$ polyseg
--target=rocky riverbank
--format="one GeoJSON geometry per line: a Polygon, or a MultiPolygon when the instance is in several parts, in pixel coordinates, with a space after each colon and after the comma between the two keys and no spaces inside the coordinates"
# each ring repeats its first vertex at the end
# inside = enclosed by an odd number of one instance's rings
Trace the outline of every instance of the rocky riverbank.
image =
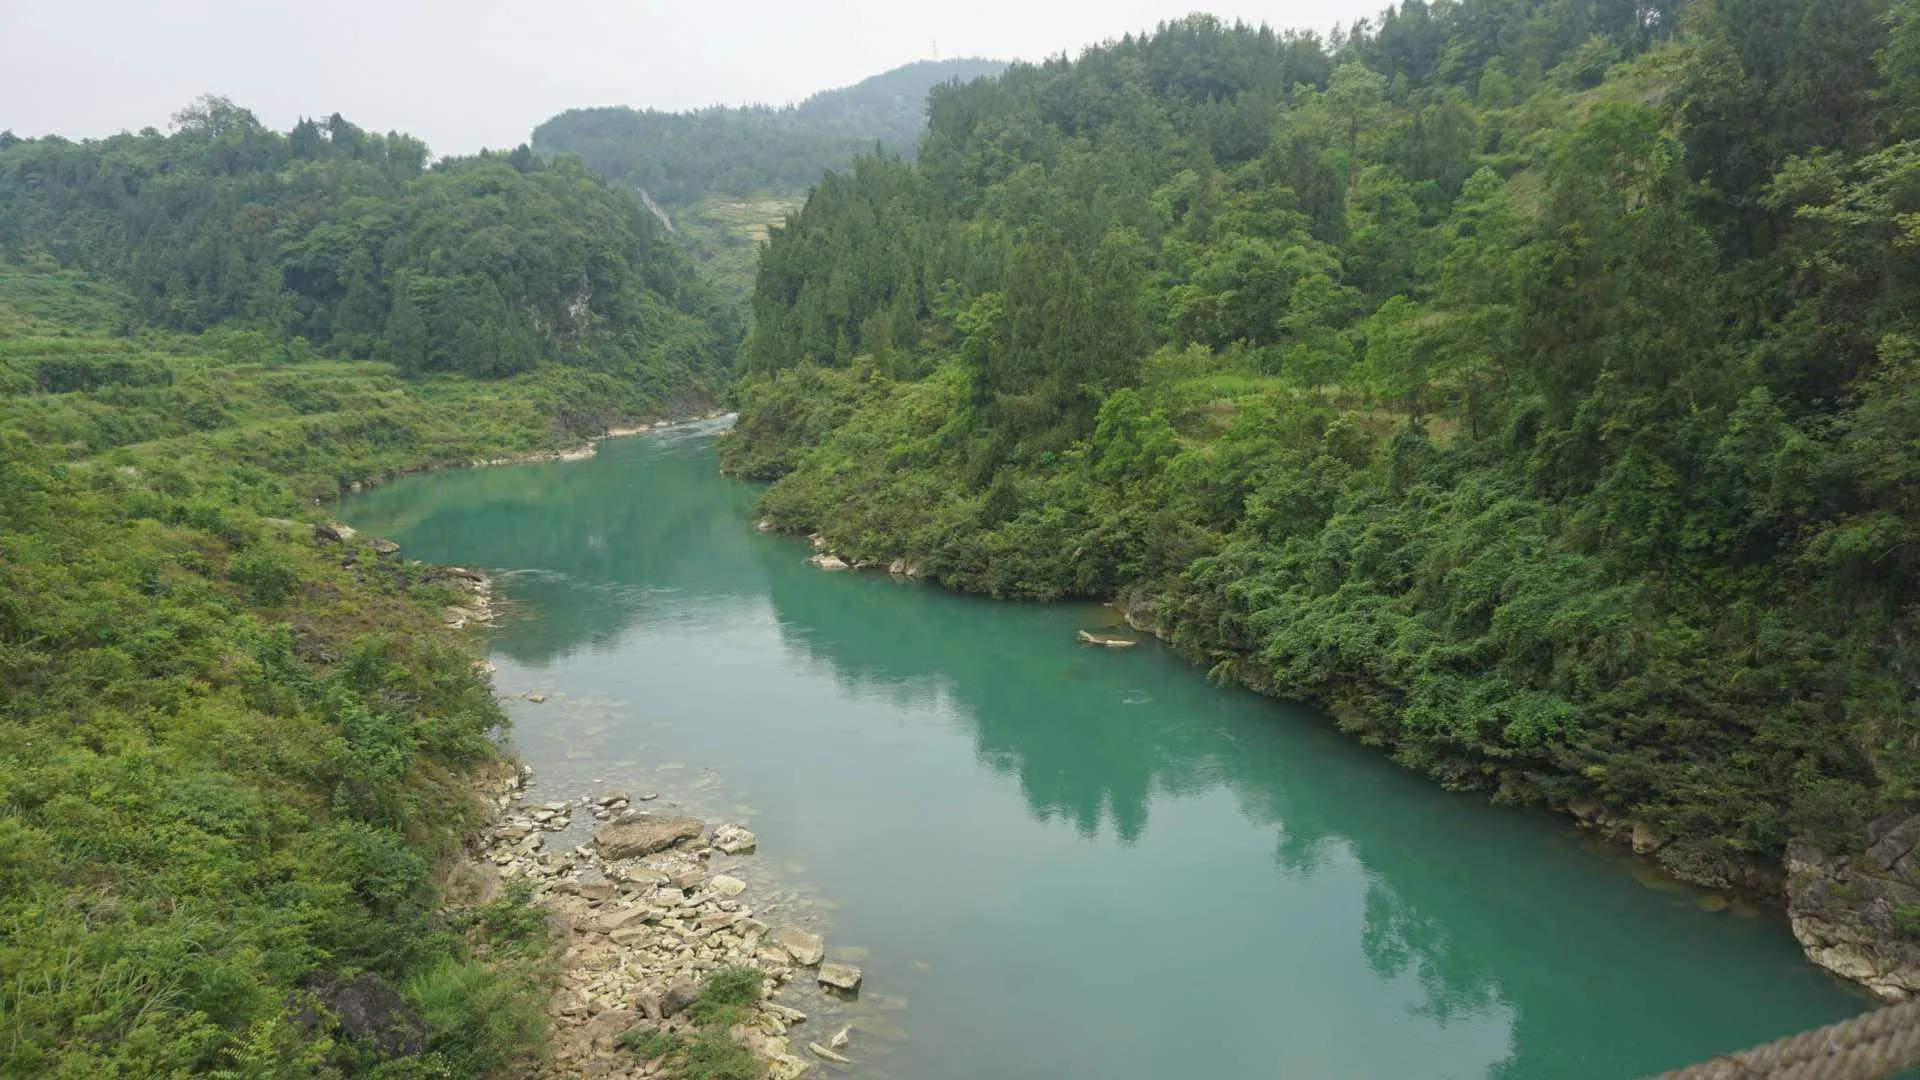
{"type": "Polygon", "coordinates": [[[749,968],[761,974],[759,999],[728,1034],[761,1061],[771,1080],[794,1080],[818,1063],[852,1064],[856,1032],[845,1024],[797,1036],[792,1029],[810,1021],[807,1013],[772,999],[784,987],[809,983],[846,998],[858,994],[864,976],[856,966],[828,962],[824,938],[790,921],[758,918],[748,882],[736,875],[758,851],[758,838],[741,824],[710,824],[696,817],[639,808],[656,796],[609,789],[562,800],[533,801],[525,787],[529,773],[523,769],[489,791],[499,815],[480,843],[481,873],[526,882],[563,952],[561,983],[550,1006],[554,1022],[553,1050],[537,1077],[670,1077],[671,1054],[641,1055],[692,1036],[698,1026],[688,1012],[708,975],[725,968],[749,968]],[[564,847],[558,837],[583,817],[597,824],[590,841],[564,847]]]}

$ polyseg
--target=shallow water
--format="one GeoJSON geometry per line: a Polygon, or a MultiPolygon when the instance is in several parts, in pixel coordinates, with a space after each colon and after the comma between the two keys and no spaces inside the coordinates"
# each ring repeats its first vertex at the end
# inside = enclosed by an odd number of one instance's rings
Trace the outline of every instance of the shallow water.
{"type": "Polygon", "coordinates": [[[717,476],[712,423],[602,442],[597,458],[412,476],[349,499],[341,515],[367,533],[401,541],[408,557],[490,569],[508,616],[490,640],[518,746],[535,771],[534,802],[617,787],[755,829],[760,853],[730,863],[757,909],[823,930],[833,953],[865,968],[861,999],[846,1006],[801,990],[792,1003],[820,1015],[794,1033],[801,1044],[852,1018],[854,1066],[835,1075],[923,1080],[999,1077],[1161,1077],[1626,1079],[1848,1016],[1866,1002],[1804,963],[1782,921],[1677,884],[1586,842],[1556,815],[1492,808],[1480,797],[1449,794],[1342,737],[1319,713],[1217,685],[1153,642],[1122,652],[1078,645],[1074,632],[1113,621],[1097,606],[994,603],[867,573],[826,573],[804,563],[806,543],[753,531],[754,487],[717,476]]]}

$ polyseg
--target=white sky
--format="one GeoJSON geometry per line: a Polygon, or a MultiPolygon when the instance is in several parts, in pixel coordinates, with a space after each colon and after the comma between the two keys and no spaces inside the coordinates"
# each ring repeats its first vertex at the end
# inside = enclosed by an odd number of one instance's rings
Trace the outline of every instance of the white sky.
{"type": "MultiPolygon", "coordinates": [[[[24,137],[55,133],[78,139],[167,124],[170,115],[202,93],[224,94],[283,131],[300,116],[339,112],[363,128],[412,132],[442,155],[517,144],[542,120],[568,107],[613,104],[679,109],[714,103],[787,102],[931,55],[1039,59],[1178,18],[1206,0],[953,0],[944,3],[874,0],[677,0],[308,0],[0,0],[0,126],[24,137]]],[[[1377,12],[1385,0],[1213,0],[1204,8],[1225,19],[1319,30],[1377,12]]]]}

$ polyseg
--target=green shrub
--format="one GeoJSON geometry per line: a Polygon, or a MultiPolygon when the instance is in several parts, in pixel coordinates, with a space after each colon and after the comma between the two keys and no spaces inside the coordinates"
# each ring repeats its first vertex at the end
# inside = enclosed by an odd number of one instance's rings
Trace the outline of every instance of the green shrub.
{"type": "Polygon", "coordinates": [[[618,1038],[618,1045],[644,1059],[650,1060],[668,1055],[679,1049],[681,1043],[677,1035],[655,1029],[643,1030],[635,1029],[624,1033],[618,1038]]]}
{"type": "Polygon", "coordinates": [[[255,549],[236,556],[228,563],[228,577],[243,589],[248,599],[253,603],[263,607],[280,607],[298,586],[298,576],[288,563],[272,551],[255,549]]]}

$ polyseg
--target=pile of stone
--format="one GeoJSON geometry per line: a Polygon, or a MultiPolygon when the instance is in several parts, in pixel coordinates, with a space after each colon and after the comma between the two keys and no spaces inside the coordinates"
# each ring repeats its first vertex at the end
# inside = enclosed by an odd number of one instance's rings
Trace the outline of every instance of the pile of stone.
{"type": "MultiPolygon", "coordinates": [[[[710,826],[699,818],[632,809],[630,795],[615,790],[565,801],[530,803],[518,789],[498,796],[502,815],[488,836],[486,856],[503,877],[530,880],[536,903],[548,910],[551,930],[566,943],[563,984],[553,1003],[557,1038],[548,1076],[649,1077],[660,1075],[664,1060],[640,1062],[620,1044],[653,1031],[677,1033],[693,1026],[685,1014],[706,974],[728,965],[752,966],[763,972],[762,1001],[732,1034],[765,1061],[772,1080],[795,1080],[813,1064],[795,1053],[788,1029],[806,1020],[806,1014],[769,1000],[780,987],[807,974],[821,986],[847,995],[857,991],[862,977],[858,967],[826,963],[822,938],[798,926],[770,924],[755,917],[741,878],[711,871],[713,854],[744,856],[757,850],[756,836],[739,823],[710,826]],[[591,841],[560,850],[551,841],[584,813],[601,822],[591,841]]],[[[822,1061],[846,1063],[847,1030],[806,1048],[822,1061]]]]}
{"type": "Polygon", "coordinates": [[[458,629],[471,624],[489,624],[495,619],[495,612],[492,602],[492,580],[482,572],[460,567],[448,567],[438,572],[469,595],[465,603],[447,607],[444,613],[444,621],[449,628],[458,629]]]}

